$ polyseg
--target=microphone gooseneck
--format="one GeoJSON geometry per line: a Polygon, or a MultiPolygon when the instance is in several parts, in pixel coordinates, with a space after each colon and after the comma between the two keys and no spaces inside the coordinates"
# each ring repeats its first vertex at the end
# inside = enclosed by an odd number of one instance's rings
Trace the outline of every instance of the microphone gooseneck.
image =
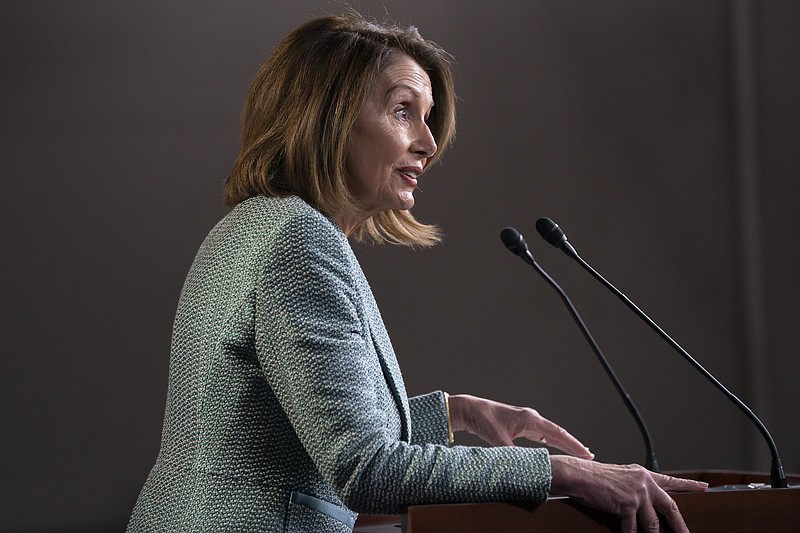
{"type": "Polygon", "coordinates": [[[645,467],[654,472],[659,472],[658,461],[654,452],[651,437],[643,418],[627,391],[623,388],[622,384],[574,306],[565,292],[547,273],[535,260],[528,247],[522,235],[514,228],[506,227],[501,232],[500,236],[503,243],[511,252],[520,257],[534,268],[559,295],[584,336],[620,395],[627,408],[634,418],[644,441],[646,452],[645,467]]]}
{"type": "Polygon", "coordinates": [[[574,248],[567,240],[566,236],[559,226],[549,218],[544,217],[536,220],[536,228],[539,234],[548,242],[561,250],[576,261],[596,279],[618,297],[629,308],[711,383],[716,387],[746,415],[756,426],[768,445],[772,459],[770,476],[772,488],[786,488],[788,484],[775,442],[766,427],[748,406],[732,393],[682,347],[626,296],[580,257],[574,248]]]}

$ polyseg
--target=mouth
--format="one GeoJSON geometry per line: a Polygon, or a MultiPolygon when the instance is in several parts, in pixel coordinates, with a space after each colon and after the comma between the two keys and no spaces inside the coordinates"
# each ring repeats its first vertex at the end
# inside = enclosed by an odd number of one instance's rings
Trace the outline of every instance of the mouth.
{"type": "Polygon", "coordinates": [[[416,187],[418,177],[422,173],[422,169],[418,167],[403,167],[398,169],[397,169],[401,176],[410,184],[416,187]]]}

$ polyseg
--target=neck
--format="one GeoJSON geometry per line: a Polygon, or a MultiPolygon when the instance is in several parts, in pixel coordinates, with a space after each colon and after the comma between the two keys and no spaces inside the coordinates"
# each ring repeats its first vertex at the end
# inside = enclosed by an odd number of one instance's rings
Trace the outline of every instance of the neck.
{"type": "Polygon", "coordinates": [[[375,213],[370,213],[361,211],[363,212],[334,215],[332,218],[347,238],[354,231],[371,217],[375,213]]]}

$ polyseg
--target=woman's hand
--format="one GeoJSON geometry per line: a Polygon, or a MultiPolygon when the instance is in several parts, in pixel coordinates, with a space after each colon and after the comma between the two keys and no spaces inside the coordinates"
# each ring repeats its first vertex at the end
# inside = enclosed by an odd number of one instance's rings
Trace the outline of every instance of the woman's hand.
{"type": "Polygon", "coordinates": [[[660,531],[658,514],[662,515],[674,532],[683,533],[689,532],[676,504],[665,491],[683,491],[702,492],[708,487],[706,483],[672,477],[651,472],[638,465],[623,466],[600,463],[562,455],[551,455],[552,475],[551,494],[571,497],[586,506],[621,517],[621,530],[625,533],[640,531],[660,531]],[[641,526],[638,530],[637,523],[641,526]]]}
{"type": "Polygon", "coordinates": [[[587,447],[558,425],[541,416],[538,412],[530,408],[512,406],[489,400],[468,395],[450,395],[449,402],[452,431],[466,431],[479,437],[493,446],[513,445],[513,440],[521,437],[551,446],[571,455],[585,459],[592,459],[594,456],[587,447]]]}

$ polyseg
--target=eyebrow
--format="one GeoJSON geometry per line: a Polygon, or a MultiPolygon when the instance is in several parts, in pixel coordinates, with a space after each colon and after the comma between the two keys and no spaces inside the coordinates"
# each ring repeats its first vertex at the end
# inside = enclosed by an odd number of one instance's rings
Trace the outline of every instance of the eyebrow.
{"type": "Polygon", "coordinates": [[[404,89],[409,91],[416,97],[421,97],[421,92],[417,89],[407,84],[401,83],[393,86],[388,89],[387,94],[388,95],[393,93],[404,89]]]}
{"type": "MultiPolygon", "coordinates": [[[[386,96],[388,97],[397,92],[402,90],[406,90],[412,93],[413,97],[418,99],[422,96],[422,92],[416,88],[412,86],[405,83],[401,83],[390,87],[387,91],[386,96]]],[[[431,97],[431,108],[435,105],[435,101],[431,97]]]]}

